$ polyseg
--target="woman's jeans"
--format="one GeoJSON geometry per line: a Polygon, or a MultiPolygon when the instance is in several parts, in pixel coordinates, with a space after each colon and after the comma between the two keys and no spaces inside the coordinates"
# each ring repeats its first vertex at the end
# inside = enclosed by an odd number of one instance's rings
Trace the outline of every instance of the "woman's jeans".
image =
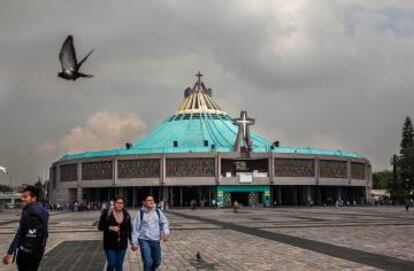
{"type": "Polygon", "coordinates": [[[153,271],[157,269],[160,265],[161,263],[161,250],[160,241],[154,241],[139,239],[139,243],[140,247],[141,255],[144,267],[144,271],[153,271]]]}
{"type": "Polygon", "coordinates": [[[122,271],[123,269],[123,263],[126,250],[127,249],[120,250],[116,250],[108,249],[106,250],[105,250],[107,261],[107,271],[122,271]]]}

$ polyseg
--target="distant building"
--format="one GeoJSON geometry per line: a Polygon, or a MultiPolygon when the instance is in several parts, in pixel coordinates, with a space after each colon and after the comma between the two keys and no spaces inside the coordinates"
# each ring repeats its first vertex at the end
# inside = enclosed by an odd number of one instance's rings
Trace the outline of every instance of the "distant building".
{"type": "Polygon", "coordinates": [[[19,205],[21,201],[21,193],[11,192],[0,192],[0,210],[2,210],[5,208],[13,208],[17,207],[18,203],[19,205]]]}
{"type": "Polygon", "coordinates": [[[214,197],[221,206],[228,206],[235,200],[244,205],[269,206],[273,204],[282,205],[334,204],[337,199],[348,200],[366,200],[372,187],[371,166],[367,158],[357,153],[334,150],[324,150],[309,148],[290,148],[268,140],[250,130],[255,120],[248,117],[247,112],[242,111],[239,118],[235,119],[229,116],[213,99],[212,90],[206,87],[199,74],[194,86],[186,89],[181,104],[176,112],[170,115],[145,137],[132,144],[127,143],[125,148],[64,155],[50,167],[49,199],[55,202],[78,201],[84,200],[99,201],[111,199],[116,195],[124,195],[129,206],[139,206],[144,195],[151,192],[158,201],[164,199],[172,206],[189,206],[191,200],[203,201],[208,205],[214,197]]]}
{"type": "Polygon", "coordinates": [[[389,200],[390,198],[390,192],[385,189],[372,189],[370,192],[370,198],[372,198],[374,200],[389,200]]]}

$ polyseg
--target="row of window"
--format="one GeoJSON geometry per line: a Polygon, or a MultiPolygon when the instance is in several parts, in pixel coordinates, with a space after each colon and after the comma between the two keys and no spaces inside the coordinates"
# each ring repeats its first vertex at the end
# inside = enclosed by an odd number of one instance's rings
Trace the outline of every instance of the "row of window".
{"type": "MultiPolygon", "coordinates": [[[[166,177],[214,177],[216,173],[215,158],[172,158],[166,160],[166,177]]],[[[159,178],[161,174],[161,167],[159,159],[138,159],[136,160],[118,160],[118,178],[159,178]]],[[[312,159],[275,159],[274,163],[275,177],[315,177],[315,161],[312,159]]],[[[98,162],[88,162],[82,163],[82,180],[88,180],[113,179],[113,165],[112,161],[100,161],[98,162]]],[[[319,163],[319,174],[321,178],[347,178],[347,162],[341,161],[321,160],[319,163]]],[[[67,164],[60,166],[60,181],[65,182],[77,181],[78,177],[78,164],[67,164]]],[[[351,162],[351,175],[353,179],[366,179],[366,167],[364,163],[351,162]]],[[[52,167],[50,174],[52,180],[57,179],[56,167],[52,167]]],[[[250,170],[255,170],[255,167],[250,170]]]]}

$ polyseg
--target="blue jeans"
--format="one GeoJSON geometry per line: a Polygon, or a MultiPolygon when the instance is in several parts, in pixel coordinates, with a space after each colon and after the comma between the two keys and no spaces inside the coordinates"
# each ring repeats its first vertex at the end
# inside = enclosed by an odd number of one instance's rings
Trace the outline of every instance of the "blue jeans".
{"type": "Polygon", "coordinates": [[[118,271],[122,271],[123,269],[123,263],[126,250],[127,249],[119,250],[114,250],[109,249],[105,250],[107,261],[107,271],[114,271],[114,270],[118,271]]]}
{"type": "Polygon", "coordinates": [[[151,241],[147,240],[139,239],[139,243],[140,247],[141,255],[144,267],[144,271],[153,271],[157,269],[160,265],[161,263],[161,248],[160,241],[151,241]]]}

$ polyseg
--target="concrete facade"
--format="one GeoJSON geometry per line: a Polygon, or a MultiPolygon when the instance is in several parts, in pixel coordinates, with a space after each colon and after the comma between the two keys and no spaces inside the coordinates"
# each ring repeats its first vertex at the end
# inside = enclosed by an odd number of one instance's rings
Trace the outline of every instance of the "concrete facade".
{"type": "MultiPolygon", "coordinates": [[[[271,153],[266,153],[252,154],[247,160],[262,159],[267,159],[269,167],[267,173],[267,177],[253,177],[251,183],[245,184],[241,184],[236,176],[228,177],[221,175],[221,163],[222,159],[240,159],[240,153],[178,153],[180,154],[141,155],[105,157],[86,159],[80,159],[60,162],[56,162],[51,166],[56,167],[56,173],[55,187],[50,186],[50,200],[53,202],[68,202],[76,200],[79,201],[84,200],[82,190],[94,188],[146,188],[159,189],[166,200],[171,200],[172,195],[168,188],[177,187],[196,187],[200,186],[209,187],[242,185],[247,186],[255,186],[259,185],[266,186],[276,186],[278,187],[289,186],[308,187],[301,192],[305,197],[309,197],[311,187],[350,187],[363,188],[367,196],[372,186],[371,167],[369,161],[365,159],[312,155],[306,155],[271,153]],[[168,177],[166,173],[166,163],[168,158],[213,158],[215,162],[215,175],[210,177],[168,177]],[[160,166],[160,173],[158,178],[118,178],[118,171],[117,160],[142,159],[155,159],[159,160],[160,166]],[[302,159],[313,159],[315,166],[315,177],[275,177],[274,160],[279,158],[302,159]],[[113,175],[111,179],[88,180],[82,180],[82,163],[95,162],[100,161],[112,161],[113,165],[113,175]],[[347,174],[346,178],[321,178],[319,172],[319,160],[340,161],[347,163],[347,174]],[[61,180],[60,167],[66,165],[75,163],[78,165],[78,172],[76,181],[65,182],[61,180]],[[350,166],[352,162],[360,163],[365,165],[365,179],[352,179],[350,166]]],[[[275,200],[280,202],[281,195],[278,189],[276,195],[272,195],[271,202],[275,200]]],[[[292,193],[297,197],[296,191],[292,193]]]]}

